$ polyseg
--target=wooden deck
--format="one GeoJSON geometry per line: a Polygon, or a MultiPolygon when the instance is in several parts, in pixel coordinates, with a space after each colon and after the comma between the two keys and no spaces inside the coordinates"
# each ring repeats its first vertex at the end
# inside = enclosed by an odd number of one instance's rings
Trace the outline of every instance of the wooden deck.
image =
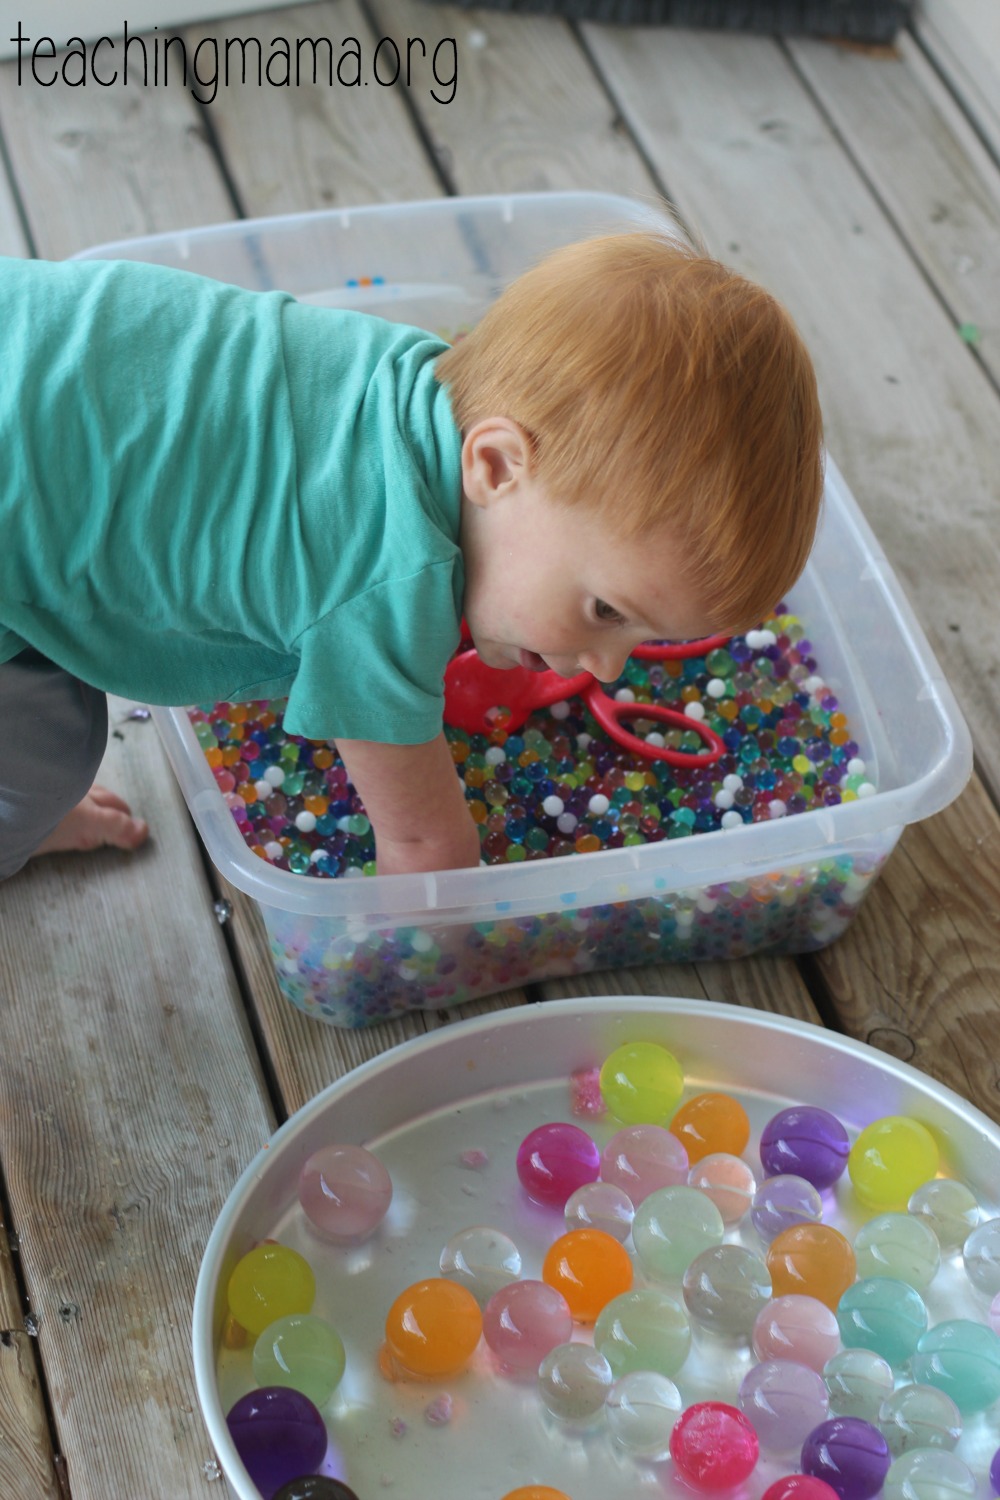
{"type": "MultiPolygon", "coordinates": [[[[61,258],[95,242],[250,215],[461,193],[576,188],[668,195],[720,256],[776,290],[797,317],[817,360],[831,449],[901,579],[973,727],[978,775],[951,809],[907,831],[848,935],[820,955],[601,974],[497,997],[497,1006],[569,993],[658,992],[750,1005],[836,1028],[914,1062],[1000,1120],[1000,177],[994,119],[976,108],[1000,61],[948,35],[950,0],[932,5],[933,21],[886,50],[669,30],[616,30],[389,0],[328,0],[218,24],[217,34],[358,36],[369,50],[380,35],[458,38],[459,78],[453,103],[435,104],[428,89],[229,89],[204,108],[184,88],[17,86],[14,62],[0,64],[0,252],[61,258]],[[963,94],[959,54],[972,61],[976,77],[963,94]]],[[[435,1013],[354,1034],[303,1019],[278,996],[256,914],[240,897],[225,929],[212,914],[216,889],[150,723],[129,720],[116,704],[106,774],[153,823],[154,841],[134,860],[109,853],[39,862],[0,890],[0,1209],[0,1493],[8,1500],[178,1500],[225,1492],[197,1407],[189,1348],[194,1283],[209,1230],[236,1177],[280,1120],[364,1057],[461,1016],[435,1013]]],[[[188,27],[189,44],[214,31],[188,27]]]]}

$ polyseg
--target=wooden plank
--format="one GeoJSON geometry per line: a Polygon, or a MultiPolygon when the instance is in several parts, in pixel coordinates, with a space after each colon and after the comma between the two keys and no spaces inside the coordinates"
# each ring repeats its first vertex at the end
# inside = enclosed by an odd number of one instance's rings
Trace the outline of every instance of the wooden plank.
{"type": "Polygon", "coordinates": [[[1000,378],[1000,171],[913,40],[903,36],[896,56],[875,55],[859,50],[807,42],[790,43],[793,57],[874,193],[948,309],[956,328],[966,327],[974,349],[995,378],[1000,378]]]}
{"type": "Polygon", "coordinates": [[[993,0],[921,0],[914,20],[917,34],[996,153],[1000,156],[1000,10],[993,0]]]}
{"type": "Polygon", "coordinates": [[[35,1348],[35,1328],[24,1316],[7,1227],[0,1213],[0,1491],[7,1500],[56,1500],[60,1493],[57,1465],[41,1388],[35,1348]]]}
{"type": "Polygon", "coordinates": [[[596,971],[568,979],[548,981],[538,987],[544,999],[565,998],[578,994],[597,995],[657,995],[699,999],[745,1006],[818,1024],[822,1022],[793,958],[764,955],[739,961],[690,964],[665,964],[596,971]]]}
{"type": "Polygon", "coordinates": [[[766,39],[691,32],[621,31],[587,26],[586,39],[649,159],[717,254],[774,290],[794,314],[816,359],[829,444],[901,579],[969,717],[984,779],[1000,799],[1000,618],[994,604],[1000,593],[1000,426],[996,392],[791,69],[780,47],[766,39]]]}
{"type": "Polygon", "coordinates": [[[995,1119],[1000,1121],[1000,1074],[995,1040],[1000,1030],[1000,818],[977,777],[961,797],[940,815],[907,829],[882,875],[874,884],[847,935],[812,960],[844,1030],[939,1079],[995,1119]]]}
{"type": "MultiPolygon", "coordinates": [[[[403,86],[370,87],[371,61],[378,41],[356,0],[295,6],[278,16],[249,16],[240,21],[240,35],[261,41],[265,54],[278,24],[293,48],[303,38],[331,37],[335,69],[345,37],[356,37],[360,46],[362,81],[358,87],[336,83],[311,83],[311,52],[301,53],[307,80],[292,88],[258,87],[256,82],[221,90],[208,110],[246,213],[256,216],[384,201],[397,201],[438,196],[441,184],[410,123],[403,86]]],[[[423,61],[414,49],[411,86],[425,90],[433,84],[429,58],[423,61]]],[[[190,48],[207,38],[225,36],[224,28],[217,25],[193,28],[186,33],[190,48]]],[[[387,52],[381,77],[391,77],[391,55],[387,52]]],[[[342,75],[349,80],[354,74],[348,66],[342,75]]]]}

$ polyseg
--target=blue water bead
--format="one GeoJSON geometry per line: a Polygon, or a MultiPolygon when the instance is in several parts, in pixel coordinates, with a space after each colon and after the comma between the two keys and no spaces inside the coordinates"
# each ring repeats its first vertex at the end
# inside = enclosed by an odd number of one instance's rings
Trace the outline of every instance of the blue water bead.
{"type": "Polygon", "coordinates": [[[894,1368],[903,1365],[910,1359],[927,1327],[927,1309],[919,1293],[907,1283],[891,1277],[870,1276],[854,1283],[842,1295],[836,1311],[842,1341],[847,1348],[866,1348],[880,1355],[894,1368]]]}
{"type": "Polygon", "coordinates": [[[922,1335],[912,1361],[913,1378],[919,1383],[933,1385],[949,1394],[963,1415],[984,1410],[1000,1398],[1000,1338],[990,1327],[965,1319],[954,1319],[939,1323],[922,1335]]]}

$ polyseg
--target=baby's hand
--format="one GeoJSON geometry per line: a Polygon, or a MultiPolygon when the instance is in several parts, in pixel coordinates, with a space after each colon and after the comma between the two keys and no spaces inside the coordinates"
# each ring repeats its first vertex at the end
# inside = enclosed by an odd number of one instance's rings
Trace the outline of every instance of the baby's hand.
{"type": "Polygon", "coordinates": [[[56,827],[35,851],[35,855],[72,851],[89,851],[106,845],[133,851],[146,841],[149,831],[147,822],[131,815],[129,805],[118,795],[96,784],[82,800],[56,827]]]}

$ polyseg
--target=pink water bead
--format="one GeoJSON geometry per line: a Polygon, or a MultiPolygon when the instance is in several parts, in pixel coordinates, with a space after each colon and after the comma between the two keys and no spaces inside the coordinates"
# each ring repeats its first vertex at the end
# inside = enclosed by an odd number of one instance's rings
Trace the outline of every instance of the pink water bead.
{"type": "Polygon", "coordinates": [[[685,1147],[667,1128],[653,1124],[637,1124],[623,1128],[609,1140],[602,1153],[600,1174],[603,1181],[622,1188],[636,1208],[655,1190],[686,1183],[689,1169],[689,1161],[685,1147]]]}
{"type": "Polygon", "coordinates": [[[570,1196],[584,1184],[597,1180],[600,1172],[601,1159],[598,1147],[586,1132],[573,1124],[557,1122],[542,1125],[531,1131],[523,1140],[518,1150],[516,1163],[518,1176],[528,1195],[537,1202],[562,1208],[570,1196]]]}
{"type": "Polygon", "coordinates": [[[298,1189],[300,1203],[308,1219],[327,1238],[339,1244],[357,1244],[370,1236],[385,1217],[392,1198],[392,1182],[387,1170],[377,1157],[361,1146],[335,1144],[320,1148],[307,1159],[300,1173],[298,1189]]]}
{"type": "Polygon", "coordinates": [[[738,1408],[719,1401],[695,1403],[687,1409],[675,1423],[670,1440],[670,1456],[682,1477],[698,1489],[714,1491],[728,1489],[740,1484],[751,1474],[758,1460],[759,1445],[754,1426],[738,1408]]]}
{"type": "Polygon", "coordinates": [[[755,1320],[752,1336],[754,1353],[759,1361],[783,1360],[802,1364],[821,1373],[825,1365],[841,1348],[840,1329],[836,1316],[830,1308],[816,1298],[800,1294],[788,1294],[774,1298],[763,1307],[755,1320]]]}
{"type": "Polygon", "coordinates": [[[571,1340],[573,1317],[567,1301],[557,1289],[539,1280],[521,1280],[500,1288],[488,1301],[483,1313],[483,1337],[505,1369],[536,1374],[542,1361],[554,1348],[571,1340]]]}

